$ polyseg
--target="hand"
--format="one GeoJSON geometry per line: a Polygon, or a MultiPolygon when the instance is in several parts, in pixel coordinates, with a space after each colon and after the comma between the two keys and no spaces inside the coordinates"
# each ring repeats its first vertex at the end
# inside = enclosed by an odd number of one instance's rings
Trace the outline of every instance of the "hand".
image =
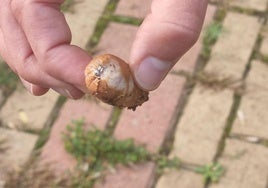
{"type": "Polygon", "coordinates": [[[148,15],[139,29],[132,48],[130,60],[132,70],[134,73],[136,80],[141,87],[146,90],[152,90],[156,89],[169,71],[186,51],[195,43],[199,36],[200,30],[201,30],[208,2],[205,0],[154,0],[151,7],[151,14],[148,15]]]}
{"type": "MultiPolygon", "coordinates": [[[[0,8],[0,54],[6,61],[13,71],[17,73],[23,83],[30,92],[35,95],[41,95],[47,92],[51,88],[63,95],[74,99],[82,97],[86,90],[83,71],[85,67],[91,58],[81,49],[75,46],[70,45],[71,37],[71,33],[63,15],[60,11],[60,5],[64,0],[2,0],[0,8]]],[[[152,7],[152,13],[147,17],[139,30],[135,41],[133,45],[131,59],[135,63],[131,64],[136,79],[140,86],[147,90],[152,90],[156,88],[175,63],[194,43],[197,39],[202,26],[203,21],[208,0],[154,0],[152,7]]]]}
{"type": "Polygon", "coordinates": [[[13,71],[17,73],[23,83],[30,92],[35,95],[41,95],[47,92],[51,88],[65,96],[76,99],[82,97],[85,91],[84,69],[91,58],[81,49],[75,46],[70,45],[71,38],[71,34],[64,17],[60,10],[60,5],[64,0],[1,0],[0,13],[0,53],[13,71]]]}

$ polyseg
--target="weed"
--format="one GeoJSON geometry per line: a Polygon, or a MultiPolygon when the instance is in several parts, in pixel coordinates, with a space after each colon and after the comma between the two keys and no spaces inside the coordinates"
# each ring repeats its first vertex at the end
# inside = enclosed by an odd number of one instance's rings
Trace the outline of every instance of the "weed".
{"type": "Polygon", "coordinates": [[[63,4],[61,6],[61,11],[66,12],[74,13],[74,5],[79,2],[76,0],[65,0],[63,4]]]}
{"type": "Polygon", "coordinates": [[[8,66],[4,63],[1,63],[0,61],[0,88],[5,96],[9,95],[16,87],[18,78],[17,77],[8,66]]]}
{"type": "Polygon", "coordinates": [[[108,164],[114,166],[118,164],[122,164],[126,165],[145,161],[148,158],[149,154],[144,147],[139,147],[134,144],[133,140],[129,139],[125,140],[117,140],[111,136],[108,132],[99,130],[95,128],[88,131],[84,131],[84,122],[80,120],[72,122],[77,126],[68,126],[68,132],[64,136],[64,141],[66,150],[70,153],[79,161],[88,162],[90,169],[98,169],[100,165],[104,165],[108,164]]]}
{"type": "Polygon", "coordinates": [[[175,157],[170,159],[166,156],[160,156],[153,160],[156,162],[157,166],[157,172],[158,174],[162,174],[163,173],[165,169],[170,169],[170,168],[179,170],[181,166],[181,162],[179,158],[175,157]]]}
{"type": "Polygon", "coordinates": [[[116,22],[127,24],[138,26],[141,25],[141,24],[143,20],[141,19],[136,18],[132,17],[123,16],[119,15],[112,15],[106,14],[108,15],[103,15],[105,16],[111,20],[111,21],[116,22]]]}
{"type": "Polygon", "coordinates": [[[264,63],[268,64],[268,55],[261,55],[260,59],[261,57],[261,59],[264,63]]]}
{"type": "Polygon", "coordinates": [[[205,88],[209,88],[216,91],[220,91],[226,89],[227,89],[234,91],[237,95],[238,94],[242,95],[244,92],[244,88],[242,80],[238,79],[235,79],[229,76],[225,77],[221,77],[217,74],[213,72],[201,71],[197,72],[194,74],[189,73],[185,71],[182,71],[174,73],[185,77],[191,84],[195,84],[197,83],[205,87],[205,88]]]}
{"type": "Polygon", "coordinates": [[[75,157],[78,161],[78,165],[84,172],[86,179],[90,179],[93,183],[98,179],[105,176],[109,171],[109,169],[113,169],[118,165],[129,165],[136,164],[144,162],[155,162],[157,165],[157,172],[161,173],[167,168],[172,168],[179,169],[180,165],[180,160],[176,158],[169,159],[167,156],[149,153],[143,146],[136,146],[132,139],[120,140],[116,140],[111,134],[111,130],[103,131],[93,128],[87,131],[84,130],[84,122],[81,120],[77,120],[72,122],[72,124],[68,126],[67,131],[63,136],[64,141],[66,150],[75,157]]]}
{"type": "Polygon", "coordinates": [[[210,181],[214,183],[218,182],[221,177],[222,176],[224,172],[224,168],[218,163],[209,163],[211,164],[207,164],[203,166],[197,167],[195,170],[196,172],[202,174],[204,182],[206,182],[210,181]]]}
{"type": "Polygon", "coordinates": [[[268,140],[263,140],[262,143],[264,146],[268,147],[268,140]]]}
{"type": "Polygon", "coordinates": [[[221,23],[217,22],[214,22],[212,23],[206,27],[205,32],[203,38],[203,47],[201,52],[201,56],[206,59],[208,59],[210,55],[211,51],[211,47],[216,41],[220,35],[222,30],[222,26],[221,23]]]}
{"type": "Polygon", "coordinates": [[[122,112],[122,109],[118,108],[119,107],[114,107],[111,115],[107,124],[107,133],[108,131],[110,135],[111,134],[114,132],[115,126],[116,126],[118,121],[119,121],[119,118],[122,112]]]}
{"type": "Polygon", "coordinates": [[[108,15],[110,15],[111,17],[112,14],[115,10],[119,1],[120,0],[110,0],[106,6],[104,12],[103,11],[103,16],[99,19],[95,27],[95,29],[91,37],[86,46],[86,49],[88,49],[88,51],[93,52],[97,50],[95,49],[94,49],[97,45],[100,40],[101,37],[104,31],[107,27],[110,21],[110,17],[108,15]]]}
{"type": "Polygon", "coordinates": [[[50,130],[50,128],[46,128],[46,129],[41,130],[39,134],[39,138],[36,143],[35,146],[35,150],[39,149],[44,146],[49,136],[50,130]]]}

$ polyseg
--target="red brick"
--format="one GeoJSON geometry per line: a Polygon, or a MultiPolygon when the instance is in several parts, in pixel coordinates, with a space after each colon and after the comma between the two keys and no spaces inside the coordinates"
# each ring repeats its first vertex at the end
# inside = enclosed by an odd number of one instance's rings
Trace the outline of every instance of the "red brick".
{"type": "Polygon", "coordinates": [[[98,104],[93,101],[78,100],[76,101],[72,100],[68,100],[64,105],[60,113],[58,118],[54,124],[51,131],[50,137],[43,149],[42,156],[43,162],[53,163],[55,165],[55,169],[60,171],[73,168],[76,163],[75,159],[65,151],[64,146],[62,139],[62,134],[66,129],[67,125],[73,120],[75,120],[83,118],[87,125],[93,125],[100,129],[104,129],[111,112],[111,107],[109,106],[98,104]]]}
{"type": "Polygon", "coordinates": [[[110,53],[118,56],[127,61],[128,61],[130,54],[131,47],[135,37],[138,27],[130,25],[113,23],[110,23],[108,27],[103,34],[99,43],[97,47],[97,51],[103,54],[104,53],[110,53]]]}
{"type": "Polygon", "coordinates": [[[150,188],[152,185],[153,181],[153,177],[155,165],[152,163],[148,163],[146,164],[142,164],[127,168],[128,167],[123,167],[118,170],[116,170],[116,173],[107,175],[104,180],[103,182],[100,182],[96,184],[95,188],[150,188]]]}
{"type": "Polygon", "coordinates": [[[122,15],[135,17],[140,18],[144,18],[150,11],[151,4],[152,0],[120,0],[120,1],[115,12],[117,14],[122,15]]]}
{"type": "Polygon", "coordinates": [[[157,90],[150,93],[150,97],[149,101],[145,103],[140,107],[137,108],[135,112],[129,110],[125,110],[122,114],[118,124],[114,133],[116,137],[120,139],[133,138],[139,143],[145,144],[149,150],[156,153],[163,142],[166,136],[170,131],[174,112],[176,109],[178,102],[182,95],[182,90],[185,83],[184,79],[177,76],[172,75],[168,75],[161,85],[157,90]]]}

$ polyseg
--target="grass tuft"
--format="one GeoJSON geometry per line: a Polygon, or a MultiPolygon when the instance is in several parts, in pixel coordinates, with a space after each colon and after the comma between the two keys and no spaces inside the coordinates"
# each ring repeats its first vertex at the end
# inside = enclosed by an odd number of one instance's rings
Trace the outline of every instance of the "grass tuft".
{"type": "Polygon", "coordinates": [[[17,77],[8,66],[4,63],[0,62],[0,88],[3,92],[4,95],[7,96],[16,88],[17,83],[18,79],[17,77]]]}
{"type": "Polygon", "coordinates": [[[197,173],[202,174],[204,182],[206,182],[210,181],[214,183],[217,183],[222,176],[224,172],[224,168],[218,163],[211,163],[203,166],[197,167],[195,170],[197,173]]]}
{"type": "Polygon", "coordinates": [[[210,57],[211,49],[212,46],[216,41],[220,35],[222,31],[222,24],[218,22],[214,22],[212,23],[206,27],[205,32],[203,38],[203,47],[201,52],[201,56],[205,59],[208,59],[210,57]]]}

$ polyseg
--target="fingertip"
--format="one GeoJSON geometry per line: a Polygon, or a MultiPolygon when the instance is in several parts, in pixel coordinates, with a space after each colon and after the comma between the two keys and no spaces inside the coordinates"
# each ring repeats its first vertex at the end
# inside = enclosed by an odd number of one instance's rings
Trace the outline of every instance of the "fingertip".
{"type": "Polygon", "coordinates": [[[43,95],[49,91],[49,88],[42,87],[37,85],[35,85],[27,81],[20,77],[19,77],[23,85],[32,95],[39,96],[43,95]]]}
{"type": "Polygon", "coordinates": [[[149,56],[142,60],[138,65],[132,66],[133,71],[136,82],[143,90],[150,91],[155,90],[166,76],[172,67],[173,65],[172,63],[161,60],[155,57],[153,57],[149,56]]]}
{"type": "Polygon", "coordinates": [[[35,85],[31,84],[30,90],[31,94],[36,95],[34,96],[39,96],[43,95],[49,91],[49,88],[45,88],[35,85]]]}

